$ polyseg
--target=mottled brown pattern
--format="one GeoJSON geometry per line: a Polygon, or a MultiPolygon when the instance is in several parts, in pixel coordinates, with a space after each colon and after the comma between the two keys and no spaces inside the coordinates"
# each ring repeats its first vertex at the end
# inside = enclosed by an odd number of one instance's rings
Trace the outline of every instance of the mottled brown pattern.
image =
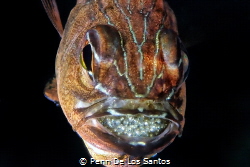
{"type": "Polygon", "coordinates": [[[170,8],[167,3],[162,0],[78,0],[76,6],[72,9],[62,36],[56,59],[56,68],[57,92],[59,101],[65,115],[75,131],[82,137],[92,156],[96,159],[108,160],[118,156],[121,159],[133,158],[140,159],[144,157],[149,157],[153,154],[159,152],[172,142],[177,134],[181,134],[184,124],[184,117],[186,101],[184,75],[188,66],[188,62],[185,53],[180,50],[178,38],[177,23],[173,12],[170,8]],[[149,107],[155,110],[155,102],[163,106],[170,116],[167,116],[177,128],[172,128],[168,134],[159,138],[156,143],[151,139],[144,140],[146,145],[133,145],[121,137],[113,135],[104,131],[102,127],[91,122],[90,116],[97,110],[97,115],[104,115],[109,107],[108,100],[113,98],[126,101],[126,105],[119,109],[133,110],[128,102],[134,103],[135,101],[141,104],[140,108],[145,108],[149,107]],[[91,45],[92,54],[92,72],[88,71],[80,64],[80,56],[83,49],[87,44],[91,45]],[[150,100],[147,105],[143,104],[146,100],[150,100]],[[106,152],[100,154],[96,149],[106,152]]]}

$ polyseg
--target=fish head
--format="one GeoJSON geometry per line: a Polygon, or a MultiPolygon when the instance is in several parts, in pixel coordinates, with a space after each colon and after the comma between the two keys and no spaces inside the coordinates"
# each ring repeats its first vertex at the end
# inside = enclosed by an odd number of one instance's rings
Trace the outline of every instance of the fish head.
{"type": "Polygon", "coordinates": [[[144,4],[133,2],[120,3],[115,1],[90,1],[83,3],[78,3],[71,12],[62,37],[56,60],[56,74],[59,102],[68,121],[83,140],[94,159],[109,160],[117,158],[126,160],[130,157],[139,158],[149,157],[161,151],[174,140],[176,136],[181,134],[184,124],[186,97],[185,81],[188,67],[188,61],[186,53],[178,36],[176,20],[173,12],[165,1],[160,0],[144,2],[144,4]]]}

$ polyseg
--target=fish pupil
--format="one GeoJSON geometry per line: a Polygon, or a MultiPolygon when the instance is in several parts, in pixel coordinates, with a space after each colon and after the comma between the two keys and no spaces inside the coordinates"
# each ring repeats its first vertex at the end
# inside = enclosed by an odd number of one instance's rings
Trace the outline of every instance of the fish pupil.
{"type": "Polygon", "coordinates": [[[83,59],[88,71],[92,71],[92,64],[91,66],[92,62],[92,50],[90,44],[89,44],[84,47],[82,53],[83,51],[83,59]]]}

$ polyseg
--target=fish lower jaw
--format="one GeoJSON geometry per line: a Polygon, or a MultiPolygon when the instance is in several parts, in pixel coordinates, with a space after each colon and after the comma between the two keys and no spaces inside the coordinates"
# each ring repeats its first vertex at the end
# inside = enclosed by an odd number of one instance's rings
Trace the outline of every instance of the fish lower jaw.
{"type": "Polygon", "coordinates": [[[110,115],[101,117],[97,119],[102,125],[105,129],[106,129],[111,133],[115,135],[123,138],[132,139],[150,138],[155,137],[159,135],[167,128],[170,123],[170,121],[166,119],[160,118],[152,115],[152,116],[148,115],[146,116],[142,114],[135,114],[137,115],[132,115],[114,116],[110,115]]]}

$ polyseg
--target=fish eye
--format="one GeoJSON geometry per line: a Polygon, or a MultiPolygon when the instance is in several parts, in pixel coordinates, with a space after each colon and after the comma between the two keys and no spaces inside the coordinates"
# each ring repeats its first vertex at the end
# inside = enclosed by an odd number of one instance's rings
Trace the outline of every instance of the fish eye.
{"type": "Polygon", "coordinates": [[[92,57],[93,59],[91,45],[89,44],[87,44],[83,49],[80,55],[80,62],[82,66],[85,70],[92,71],[92,57]]]}

